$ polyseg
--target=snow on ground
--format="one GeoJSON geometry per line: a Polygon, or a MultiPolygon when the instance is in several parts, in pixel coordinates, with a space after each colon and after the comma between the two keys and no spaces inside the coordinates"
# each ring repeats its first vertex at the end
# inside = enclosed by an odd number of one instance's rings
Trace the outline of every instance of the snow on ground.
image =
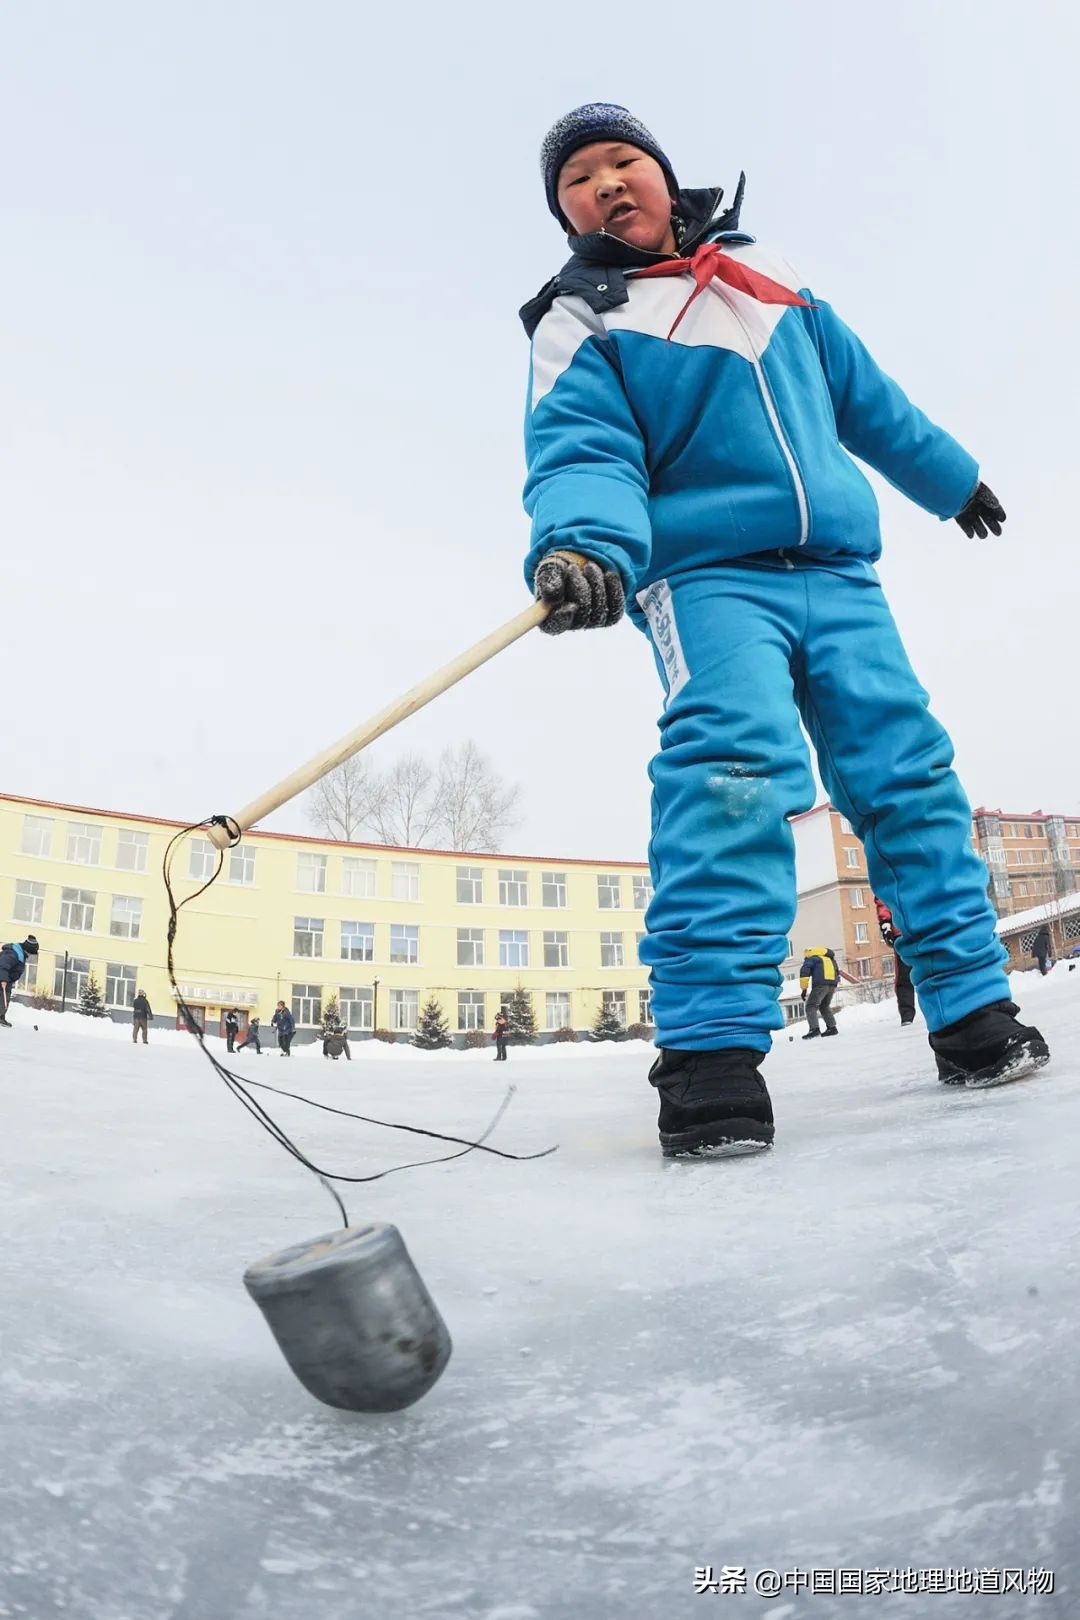
{"type": "MultiPolygon", "coordinates": [[[[240,1281],[247,1262],[337,1225],[328,1194],[248,1119],[188,1038],[153,1036],[148,1050],[18,1009],[0,1047],[3,1146],[0,1397],[6,1434],[0,1505],[0,1616],[52,1620],[336,1620],[388,1616],[521,1620],[698,1615],[984,1616],[1080,1612],[1077,1487],[1080,1482],[1080,1175],[1080,975],[1061,963],[1047,980],[1014,976],[1015,992],[1054,1044],[1054,1064],[1032,1080],[986,1093],[956,1093],[935,1081],[922,1026],[901,1032],[892,1006],[845,1011],[838,1041],[781,1040],[767,1066],[779,1122],[772,1154],[717,1163],[667,1163],[658,1156],[647,1047],[539,1049],[492,1069],[490,1054],[417,1056],[371,1045],[353,1065],[244,1054],[252,1073],[346,1107],[468,1135],[485,1127],[510,1079],[520,1086],[495,1140],[518,1152],[560,1143],[555,1156],[524,1165],[479,1155],[343,1191],[352,1217],[397,1223],[451,1330],[455,1353],[439,1385],[409,1412],[371,1417],[324,1409],[295,1381],[240,1281]],[[696,1567],[770,1569],[1054,1569],[1056,1595],[695,1596],[696,1567]]],[[[279,1119],[324,1165],[361,1174],[416,1156],[416,1140],[271,1098],[279,1119]]]]}

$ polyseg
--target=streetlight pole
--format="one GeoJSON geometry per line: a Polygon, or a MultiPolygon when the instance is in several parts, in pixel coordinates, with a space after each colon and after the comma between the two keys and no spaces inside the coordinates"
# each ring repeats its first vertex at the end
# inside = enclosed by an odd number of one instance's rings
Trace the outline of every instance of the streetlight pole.
{"type": "Polygon", "coordinates": [[[380,978],[377,974],[373,980],[373,1026],[372,1030],[373,1036],[378,1027],[377,1011],[378,1005],[378,991],[380,982],[380,978]]]}
{"type": "Polygon", "coordinates": [[[69,952],[65,949],[62,985],[62,998],[60,1012],[66,1012],[67,983],[68,976],[69,952]]]}

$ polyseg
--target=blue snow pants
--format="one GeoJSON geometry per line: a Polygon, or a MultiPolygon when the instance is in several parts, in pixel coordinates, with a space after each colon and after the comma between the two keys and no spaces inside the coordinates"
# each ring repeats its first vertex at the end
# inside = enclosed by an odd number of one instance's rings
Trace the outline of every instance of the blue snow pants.
{"type": "Polygon", "coordinates": [[[650,767],[653,795],[650,859],[654,889],[640,954],[650,971],[657,1046],[679,1049],[771,1048],[771,1030],[784,1025],[776,996],[797,906],[791,816],[810,808],[816,794],[800,717],[814,745],[825,790],[864,844],[871,883],[904,931],[904,954],[930,1031],[1010,994],[983,864],[971,847],[971,809],[952,767],[949,735],[930,714],[874,571],[867,564],[811,565],[801,559],[793,566],[766,560],[710,567],[652,585],[638,597],[633,619],[650,636],[667,695],[660,725],[661,748],[650,767]]]}

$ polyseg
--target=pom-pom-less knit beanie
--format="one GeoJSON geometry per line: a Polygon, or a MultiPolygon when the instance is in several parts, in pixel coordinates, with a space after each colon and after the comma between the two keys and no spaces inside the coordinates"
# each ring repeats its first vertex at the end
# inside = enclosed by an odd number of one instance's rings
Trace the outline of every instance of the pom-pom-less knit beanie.
{"type": "Polygon", "coordinates": [[[558,120],[547,133],[541,147],[541,168],[549,209],[566,229],[569,225],[558,205],[557,194],[558,177],[564,163],[579,148],[601,140],[624,141],[641,149],[653,157],[664,171],[672,197],[678,194],[678,184],[670,161],[648,129],[625,108],[617,104],[597,102],[577,107],[558,120]]]}

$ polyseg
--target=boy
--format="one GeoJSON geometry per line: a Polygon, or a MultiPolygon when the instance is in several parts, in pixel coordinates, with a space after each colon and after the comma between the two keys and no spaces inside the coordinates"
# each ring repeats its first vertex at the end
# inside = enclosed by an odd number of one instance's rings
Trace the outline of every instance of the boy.
{"type": "Polygon", "coordinates": [[[666,694],[653,780],[651,861],[654,889],[641,956],[649,966],[659,1056],[649,1075],[660,1096],[659,1138],[665,1155],[757,1150],[773,1142],[772,1105],[758,1069],[782,1020],[776,997],[795,905],[792,815],[810,807],[815,792],[798,717],[813,739],[827,793],[864,841],[872,884],[898,919],[943,1082],[988,1086],[1031,1072],[1049,1059],[1040,1032],[1016,1021],[982,864],[970,848],[970,808],[951,767],[952,749],[911,669],[872,566],[881,551],[876,500],[849,449],[941,519],[955,517],[968,536],[998,533],[1006,515],[966,450],[913,406],[836,315],[803,286],[789,265],[737,229],[744,180],[726,213],[720,191],[683,191],[655,138],[624,108],[598,102],[573,110],[550,130],[540,154],[548,205],[570,238],[571,261],[520,313],[532,342],[525,503],[534,523],[525,577],[549,608],[548,633],[610,626],[628,611],[649,637],[666,694]]]}

